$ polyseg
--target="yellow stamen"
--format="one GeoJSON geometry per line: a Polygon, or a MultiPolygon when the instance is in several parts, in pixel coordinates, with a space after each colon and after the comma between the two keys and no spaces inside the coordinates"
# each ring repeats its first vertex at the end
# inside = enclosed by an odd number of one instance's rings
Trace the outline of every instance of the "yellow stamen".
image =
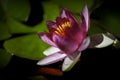
{"type": "Polygon", "coordinates": [[[63,36],[65,35],[65,32],[64,31],[66,27],[70,27],[69,28],[71,27],[71,23],[68,21],[66,22],[62,23],[64,24],[59,25],[55,32],[57,34],[63,36]]]}
{"type": "Polygon", "coordinates": [[[57,29],[57,31],[61,33],[62,32],[60,28],[59,29],[60,25],[57,29]]]}
{"type": "Polygon", "coordinates": [[[66,28],[65,24],[62,24],[62,29],[65,30],[65,26],[66,28]]]}
{"type": "Polygon", "coordinates": [[[64,25],[67,26],[67,23],[65,21],[64,25]]]}
{"type": "Polygon", "coordinates": [[[60,32],[64,32],[63,29],[65,28],[62,28],[62,26],[57,27],[62,31],[60,32]]]}
{"type": "Polygon", "coordinates": [[[71,27],[71,26],[70,22],[66,22],[67,26],[70,27],[71,27]]]}
{"type": "Polygon", "coordinates": [[[60,33],[57,31],[54,32],[59,35],[60,33]]]}

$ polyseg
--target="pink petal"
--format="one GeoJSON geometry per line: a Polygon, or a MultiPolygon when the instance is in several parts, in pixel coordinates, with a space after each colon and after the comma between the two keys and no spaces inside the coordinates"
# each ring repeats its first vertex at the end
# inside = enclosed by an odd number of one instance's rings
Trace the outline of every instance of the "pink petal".
{"type": "Polygon", "coordinates": [[[78,22],[71,12],[67,9],[63,8],[65,9],[61,9],[60,14],[61,19],[62,18],[66,18],[69,19],[72,25],[78,24],[78,22]]]}
{"type": "Polygon", "coordinates": [[[61,18],[67,17],[66,13],[66,9],[61,9],[60,14],[61,18]]]}
{"type": "Polygon", "coordinates": [[[86,39],[85,38],[83,42],[78,49],[79,51],[83,51],[84,50],[89,46],[90,42],[90,38],[88,36],[86,39]]]}
{"type": "Polygon", "coordinates": [[[77,62],[80,57],[81,53],[80,51],[77,56],[72,60],[71,58],[67,57],[65,59],[62,66],[62,71],[69,71],[77,62]]]}
{"type": "MultiPolygon", "coordinates": [[[[69,34],[71,34],[72,38],[73,38],[73,41],[76,41],[78,45],[79,44],[80,45],[83,42],[84,38],[85,38],[87,33],[83,31],[83,29],[78,26],[78,27],[77,26],[76,27],[73,27],[72,31],[69,34]]],[[[74,25],[75,26],[75,25],[74,25]]]]}
{"type": "MultiPolygon", "coordinates": [[[[83,28],[86,28],[85,25],[86,27],[85,18],[84,21],[80,26],[78,23],[76,19],[70,11],[66,9],[62,9],[61,12],[61,17],[64,18],[64,17],[70,20],[71,26],[72,27],[71,30],[67,29],[66,29],[65,33],[68,34],[65,36],[70,37],[68,38],[74,41],[71,43],[75,43],[74,42],[78,44],[78,45],[81,44],[81,43],[85,37],[86,35],[86,29],[83,28]]],[[[86,9],[87,10],[87,7],[85,7],[83,11],[84,13],[86,9]]],[[[88,12],[89,11],[87,11],[87,12],[88,12]]],[[[84,16],[83,15],[83,17],[84,17],[84,16]]]]}
{"type": "Polygon", "coordinates": [[[57,28],[56,23],[52,21],[47,21],[46,24],[50,32],[51,32],[57,28]]]}
{"type": "Polygon", "coordinates": [[[54,33],[53,40],[58,47],[60,49],[66,53],[66,54],[70,54],[74,52],[75,50],[76,52],[76,48],[77,49],[79,44],[74,40],[72,38],[66,37],[62,37],[58,35],[55,35],[54,33]]]}
{"type": "Polygon", "coordinates": [[[50,38],[49,33],[45,32],[43,33],[38,33],[39,37],[46,43],[48,44],[56,47],[56,45],[50,38]]]}
{"type": "Polygon", "coordinates": [[[38,61],[37,65],[48,65],[59,61],[64,59],[66,56],[67,55],[60,52],[57,52],[57,53],[50,55],[39,61],[38,61]]]}
{"type": "Polygon", "coordinates": [[[87,5],[85,5],[80,15],[81,15],[81,26],[85,28],[86,31],[88,31],[90,20],[89,14],[88,10],[87,5]]]}

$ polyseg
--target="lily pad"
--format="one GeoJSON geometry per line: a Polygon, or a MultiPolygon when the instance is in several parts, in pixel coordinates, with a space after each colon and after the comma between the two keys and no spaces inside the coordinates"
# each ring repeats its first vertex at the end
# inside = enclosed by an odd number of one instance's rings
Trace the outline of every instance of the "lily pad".
{"type": "Polygon", "coordinates": [[[12,55],[7,52],[5,52],[7,51],[1,48],[0,49],[0,69],[4,68],[9,62],[11,59],[12,55]]]}
{"type": "Polygon", "coordinates": [[[72,12],[76,13],[80,13],[80,12],[85,4],[87,4],[90,9],[94,3],[95,0],[51,0],[52,2],[58,5],[60,6],[58,7],[62,7],[70,9],[72,12]]]}
{"type": "Polygon", "coordinates": [[[90,26],[88,33],[90,35],[102,33],[104,32],[101,28],[101,26],[99,22],[97,20],[91,19],[90,26]]]}
{"type": "Polygon", "coordinates": [[[5,14],[1,4],[0,5],[0,21],[2,21],[4,17],[5,14]]]}
{"type": "Polygon", "coordinates": [[[37,34],[31,34],[24,36],[15,38],[8,40],[5,41],[4,46],[5,48],[8,52],[20,57],[34,60],[38,60],[44,57],[43,52],[45,49],[49,47],[49,46],[40,40],[37,34]]]}
{"type": "Polygon", "coordinates": [[[41,23],[40,23],[34,26],[35,27],[30,27],[12,18],[8,18],[7,23],[7,24],[9,27],[10,32],[13,33],[32,33],[39,32],[45,30],[47,30],[46,23],[44,19],[41,23]]]}
{"type": "Polygon", "coordinates": [[[119,31],[120,24],[120,20],[119,22],[120,17],[118,13],[106,13],[106,14],[101,21],[104,25],[106,29],[114,34],[118,37],[120,38],[120,29],[119,31]]]}
{"type": "Polygon", "coordinates": [[[26,21],[28,19],[30,12],[30,5],[28,0],[3,0],[1,1],[4,11],[5,11],[7,16],[11,16],[17,19],[22,21],[26,21]]]}
{"type": "Polygon", "coordinates": [[[44,19],[47,20],[55,20],[58,15],[59,17],[59,13],[60,11],[59,6],[53,3],[49,2],[43,2],[42,5],[43,5],[44,15],[44,19]]]}
{"type": "Polygon", "coordinates": [[[7,25],[1,21],[0,24],[0,40],[3,40],[8,38],[11,37],[11,34],[9,33],[7,25]]]}

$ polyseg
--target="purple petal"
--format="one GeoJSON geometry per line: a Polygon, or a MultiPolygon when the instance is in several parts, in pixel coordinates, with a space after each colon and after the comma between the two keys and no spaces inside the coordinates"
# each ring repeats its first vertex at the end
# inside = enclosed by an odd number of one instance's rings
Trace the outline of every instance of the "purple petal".
{"type": "Polygon", "coordinates": [[[79,44],[74,40],[73,40],[70,38],[66,37],[62,37],[58,35],[53,34],[55,35],[53,35],[53,40],[60,49],[66,53],[69,54],[73,53],[73,52],[77,50],[75,49],[77,49],[79,44]]]}
{"type": "Polygon", "coordinates": [[[77,44],[79,44],[80,45],[83,41],[86,36],[87,33],[83,31],[83,29],[79,27],[73,27],[73,28],[69,34],[71,34],[72,37],[75,42],[76,40],[77,44]]]}
{"type": "Polygon", "coordinates": [[[60,14],[61,18],[67,17],[66,12],[67,10],[62,8],[60,11],[60,14]]]}
{"type": "Polygon", "coordinates": [[[78,49],[79,51],[83,51],[84,50],[89,46],[90,42],[90,38],[88,36],[86,39],[85,38],[83,42],[78,49]]]}
{"type": "Polygon", "coordinates": [[[64,59],[66,56],[67,55],[60,52],[57,52],[57,53],[50,55],[39,61],[38,61],[37,65],[48,65],[59,61],[64,59]]]}
{"type": "MultiPolygon", "coordinates": [[[[67,37],[67,38],[78,42],[79,45],[81,39],[81,42],[83,40],[82,37],[83,39],[86,34],[87,33],[84,33],[82,28],[77,24],[71,24],[73,25],[69,28],[70,27],[66,27],[64,31],[65,37],[67,37]]],[[[68,20],[65,18],[57,17],[56,22],[58,23],[56,24],[61,24],[65,22],[66,21],[68,20]]]]}
{"type": "Polygon", "coordinates": [[[57,28],[56,23],[52,21],[47,21],[46,24],[50,32],[51,32],[55,29],[57,28]]]}
{"type": "Polygon", "coordinates": [[[81,26],[87,31],[88,31],[90,20],[89,14],[88,10],[87,5],[85,5],[80,15],[81,15],[81,26]]]}
{"type": "MultiPolygon", "coordinates": [[[[61,10],[61,16],[63,19],[64,17],[66,18],[69,19],[70,23],[71,23],[71,30],[68,29],[66,29],[65,33],[68,34],[66,36],[68,36],[70,40],[70,39],[73,40],[73,42],[77,42],[77,44],[81,44],[82,41],[82,42],[86,35],[86,31],[83,29],[84,27],[83,26],[85,26],[85,23],[84,22],[86,21],[84,20],[83,24],[80,26],[75,18],[73,15],[69,10],[66,9],[63,9],[61,10]],[[81,26],[82,26],[82,27],[81,26]],[[72,39],[73,38],[73,39],[72,39]]],[[[86,10],[87,7],[86,6],[84,11],[86,10]]]]}
{"type": "Polygon", "coordinates": [[[51,47],[47,49],[43,52],[46,56],[48,56],[52,54],[56,53],[60,51],[60,49],[55,47],[51,47]]]}
{"type": "Polygon", "coordinates": [[[71,25],[78,25],[78,22],[71,12],[67,9],[63,8],[65,9],[61,9],[60,14],[61,19],[62,18],[66,18],[70,20],[69,21],[71,22],[71,25]]]}
{"type": "Polygon", "coordinates": [[[56,47],[56,45],[50,38],[49,33],[45,32],[43,33],[38,33],[39,37],[46,43],[55,47],[56,47]]]}
{"type": "Polygon", "coordinates": [[[62,67],[62,71],[69,71],[77,62],[80,57],[81,53],[80,51],[77,56],[73,59],[72,59],[68,57],[66,57],[63,63],[62,67]]]}

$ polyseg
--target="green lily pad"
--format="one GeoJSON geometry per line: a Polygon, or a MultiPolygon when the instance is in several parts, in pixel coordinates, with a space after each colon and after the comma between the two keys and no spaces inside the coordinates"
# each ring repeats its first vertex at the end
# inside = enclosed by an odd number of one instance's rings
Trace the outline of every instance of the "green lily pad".
{"type": "Polygon", "coordinates": [[[1,4],[0,5],[0,21],[2,21],[4,17],[5,14],[1,4]]]}
{"type": "Polygon", "coordinates": [[[8,18],[7,23],[7,24],[9,27],[10,32],[13,33],[34,33],[42,31],[47,30],[46,23],[46,21],[44,20],[40,23],[34,26],[35,27],[30,27],[12,18],[8,18]]]}
{"type": "Polygon", "coordinates": [[[0,49],[0,69],[4,68],[6,65],[7,67],[7,65],[11,59],[12,55],[10,53],[6,52],[7,51],[1,48],[0,49]]]}
{"type": "Polygon", "coordinates": [[[100,23],[96,20],[91,19],[90,24],[89,30],[88,33],[90,35],[102,33],[105,32],[99,27],[101,27],[100,23]]]}
{"type": "Polygon", "coordinates": [[[94,0],[50,0],[52,1],[44,2],[42,3],[44,11],[44,19],[47,20],[55,20],[58,15],[59,17],[60,12],[60,8],[66,8],[70,9],[71,12],[76,13],[80,13],[84,5],[86,4],[89,6],[87,7],[92,7],[93,3],[94,5],[94,0]]]}
{"type": "Polygon", "coordinates": [[[46,24],[46,20],[43,20],[42,22],[34,26],[33,30],[36,32],[41,32],[48,31],[47,25],[46,24]]]}
{"type": "Polygon", "coordinates": [[[7,20],[7,24],[9,27],[10,32],[13,33],[28,33],[33,32],[32,27],[30,27],[21,23],[18,21],[12,18],[8,18],[7,20]]]}
{"type": "Polygon", "coordinates": [[[49,47],[47,44],[40,40],[37,34],[31,34],[29,35],[24,36],[16,38],[15,38],[8,40],[5,41],[4,46],[4,47],[8,52],[20,57],[34,60],[38,60],[46,56],[43,55],[43,51],[49,47]]]}
{"type": "Polygon", "coordinates": [[[71,10],[72,12],[76,13],[80,13],[80,12],[85,4],[87,4],[90,9],[94,3],[95,0],[51,0],[52,2],[58,5],[59,5],[59,7],[67,8],[71,10]]]}
{"type": "Polygon", "coordinates": [[[2,22],[0,22],[0,40],[3,40],[8,38],[12,36],[11,35],[9,32],[6,24],[2,22]]]}
{"type": "Polygon", "coordinates": [[[119,22],[120,17],[118,13],[106,13],[102,20],[101,21],[104,25],[106,29],[114,34],[118,37],[120,38],[120,29],[119,31],[120,24],[120,20],[119,22]]]}
{"type": "Polygon", "coordinates": [[[44,15],[44,19],[47,20],[55,20],[58,15],[59,17],[59,13],[60,11],[59,6],[53,3],[49,2],[43,2],[42,5],[43,5],[44,15]]]}
{"type": "Polygon", "coordinates": [[[5,11],[7,16],[11,16],[17,19],[22,21],[26,21],[28,19],[30,12],[30,5],[28,0],[3,0],[1,1],[4,11],[5,11]]]}

